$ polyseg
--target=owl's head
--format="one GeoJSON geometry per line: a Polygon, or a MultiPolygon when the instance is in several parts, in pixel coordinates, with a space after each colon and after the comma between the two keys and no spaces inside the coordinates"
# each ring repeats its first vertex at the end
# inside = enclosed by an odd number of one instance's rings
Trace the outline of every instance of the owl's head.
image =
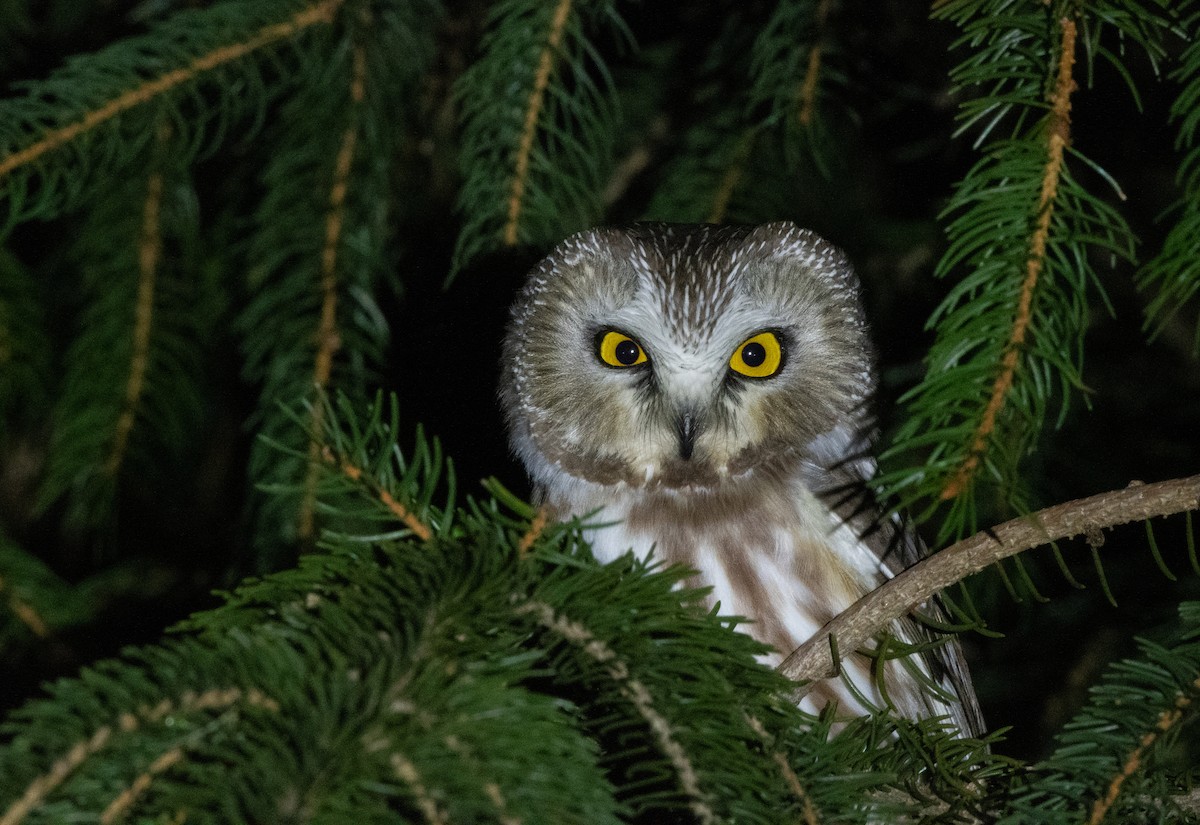
{"type": "Polygon", "coordinates": [[[855,275],[844,256],[817,236],[788,222],[751,227],[655,224],[583,232],[564,241],[532,271],[515,304],[504,345],[501,397],[509,423],[513,446],[538,484],[549,485],[563,475],[597,484],[657,488],[710,488],[762,471],[781,471],[822,451],[819,443],[833,431],[854,431],[873,386],[872,362],[855,275]]]}

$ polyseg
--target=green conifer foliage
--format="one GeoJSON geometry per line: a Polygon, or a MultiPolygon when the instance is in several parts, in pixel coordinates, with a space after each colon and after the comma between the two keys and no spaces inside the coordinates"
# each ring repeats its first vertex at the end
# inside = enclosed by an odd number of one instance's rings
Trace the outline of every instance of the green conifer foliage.
{"type": "MultiPolygon", "coordinates": [[[[254,423],[269,440],[308,446],[307,432],[320,427],[319,420],[300,428],[284,414],[285,407],[312,393],[342,389],[366,400],[368,387],[381,367],[389,330],[375,299],[385,279],[397,276],[383,267],[392,214],[392,197],[388,188],[407,113],[406,94],[415,88],[419,70],[427,61],[429,28],[435,9],[420,3],[394,7],[380,14],[366,7],[348,18],[343,37],[326,45],[329,61],[284,103],[267,132],[276,150],[261,173],[264,194],[256,213],[257,228],[248,256],[247,302],[238,319],[244,342],[245,376],[263,387],[254,423]],[[396,53],[407,53],[411,62],[394,60],[396,53]]],[[[272,549],[315,541],[315,466],[318,458],[311,450],[286,462],[263,441],[256,445],[249,459],[253,483],[279,485],[302,476],[308,481],[295,497],[281,496],[267,502],[255,533],[268,560],[272,549]]]]}
{"type": "Polygon", "coordinates": [[[464,219],[455,254],[456,267],[466,264],[478,254],[501,246],[536,245],[542,248],[568,233],[581,230],[601,220],[598,199],[612,166],[614,137],[619,120],[610,77],[593,41],[609,33],[622,38],[625,29],[613,3],[600,0],[541,2],[526,0],[506,0],[491,6],[480,58],[457,82],[463,115],[460,155],[464,179],[459,199],[464,219]]]}
{"type": "MultiPolygon", "coordinates": [[[[1015,785],[1009,813],[1000,821],[1014,825],[1024,823],[1195,821],[1196,812],[1157,768],[1163,762],[1182,757],[1176,746],[1182,727],[1195,723],[1195,703],[1200,693],[1200,604],[1191,601],[1180,606],[1181,633],[1167,645],[1142,639],[1140,658],[1116,663],[1092,691],[1088,705],[1058,734],[1055,753],[1036,765],[1015,785]]],[[[1181,758],[1194,758],[1194,750],[1181,758]]]]}
{"type": "Polygon", "coordinates": [[[49,373],[50,347],[43,306],[36,284],[30,273],[13,255],[6,253],[0,260],[4,273],[0,281],[0,365],[0,434],[17,436],[39,417],[45,414],[49,404],[50,393],[44,377],[49,373]]]}
{"type": "Polygon", "coordinates": [[[199,373],[212,315],[204,309],[214,301],[190,265],[198,216],[194,192],[184,170],[174,164],[169,130],[163,125],[144,173],[117,184],[118,192],[101,187],[79,236],[77,255],[86,293],[78,333],[66,354],[65,369],[54,414],[54,440],[41,491],[41,507],[66,499],[64,522],[73,529],[93,528],[111,517],[119,477],[126,472],[150,477],[179,462],[190,433],[198,426],[203,403],[199,373]]]}
{"type": "MultiPolygon", "coordinates": [[[[1200,286],[1200,264],[1195,253],[1195,240],[1200,227],[1200,145],[1197,141],[1197,130],[1200,126],[1200,45],[1193,41],[1182,56],[1173,78],[1183,87],[1172,108],[1172,116],[1179,124],[1177,147],[1186,152],[1178,170],[1177,182],[1184,194],[1179,214],[1158,255],[1146,263],[1140,274],[1140,286],[1155,293],[1147,308],[1147,327],[1160,332],[1181,309],[1195,306],[1194,298],[1200,286]]],[[[1200,319],[1195,326],[1193,350],[1200,354],[1200,319]]],[[[1195,26],[1194,16],[1187,24],[1195,26]]]]}
{"type": "Polygon", "coordinates": [[[943,502],[950,506],[940,525],[941,537],[961,537],[979,530],[975,496],[977,483],[999,488],[1011,507],[1028,507],[1017,471],[1056,403],[1060,423],[1075,392],[1083,386],[1083,335],[1088,323],[1089,292],[1108,302],[1096,261],[1134,260],[1134,238],[1121,213],[1083,185],[1074,169],[1091,165],[1071,133],[1071,101],[1097,55],[1112,55],[1110,41],[1126,37],[1156,56],[1174,24],[1170,15],[1149,5],[1131,12],[1101,4],[1076,16],[1072,3],[1009,8],[1009,4],[946,2],[936,11],[964,29],[959,45],[971,51],[951,75],[960,89],[971,93],[961,106],[962,132],[977,132],[983,155],[959,185],[946,208],[948,245],[936,272],[942,277],[965,271],[927,324],[939,334],[928,356],[926,378],[906,396],[910,411],[890,457],[920,449],[920,462],[897,472],[887,483],[909,505],[929,501],[922,518],[943,502]]]}

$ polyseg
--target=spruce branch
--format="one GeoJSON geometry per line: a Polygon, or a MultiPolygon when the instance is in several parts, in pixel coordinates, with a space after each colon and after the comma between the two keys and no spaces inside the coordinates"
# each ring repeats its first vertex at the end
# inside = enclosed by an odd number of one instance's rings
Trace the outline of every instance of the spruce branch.
{"type": "Polygon", "coordinates": [[[678,153],[667,166],[663,177],[642,217],[646,220],[708,222],[754,222],[755,213],[745,207],[744,200],[754,200],[754,196],[740,197],[746,189],[756,189],[747,185],[747,173],[751,171],[755,145],[761,142],[762,128],[744,125],[736,107],[729,106],[722,96],[712,105],[721,108],[685,132],[678,153]]]}
{"type": "Polygon", "coordinates": [[[44,638],[48,636],[50,632],[48,624],[36,609],[16,593],[4,576],[0,576],[0,594],[5,594],[7,607],[11,613],[37,637],[44,638]]]}
{"type": "Polygon", "coordinates": [[[524,198],[529,174],[530,159],[537,136],[538,127],[552,73],[558,60],[568,19],[572,8],[572,0],[559,0],[549,23],[545,44],[540,53],[518,141],[508,201],[507,216],[503,234],[504,243],[508,246],[515,246],[518,242],[520,223],[525,206],[524,198]]]}
{"type": "Polygon", "coordinates": [[[9,435],[20,431],[31,422],[44,419],[50,404],[50,388],[44,376],[52,374],[50,330],[46,322],[46,310],[38,291],[38,283],[33,274],[8,250],[0,248],[0,447],[9,443],[9,435]]]}
{"type": "MultiPolygon", "coordinates": [[[[1103,797],[1096,800],[1091,809],[1086,825],[1100,825],[1114,806],[1126,782],[1136,773],[1143,768],[1150,750],[1159,739],[1178,727],[1194,700],[1193,696],[1181,692],[1170,707],[1160,713],[1154,722],[1153,728],[1142,735],[1136,746],[1127,756],[1121,766],[1120,770],[1110,781],[1103,797]]],[[[1200,693],[1200,676],[1191,683],[1192,693],[1200,693]]]]}
{"type": "MultiPolygon", "coordinates": [[[[820,75],[822,54],[821,45],[818,41],[811,49],[805,75],[798,94],[800,104],[797,119],[801,127],[809,127],[813,122],[816,105],[818,80],[820,75]]],[[[829,0],[825,0],[822,4],[822,8],[827,9],[829,0]]]]}
{"type": "Polygon", "coordinates": [[[828,65],[829,14],[833,6],[832,0],[790,0],[779,5],[755,42],[751,71],[754,87],[751,91],[751,102],[767,103],[769,108],[766,122],[779,122],[790,134],[797,125],[802,133],[815,125],[818,105],[822,95],[822,84],[828,82],[828,65]]]}
{"type": "MultiPolygon", "coordinates": [[[[337,313],[339,284],[338,271],[338,250],[344,242],[345,200],[358,137],[360,117],[358,111],[365,98],[366,70],[365,51],[356,43],[352,50],[352,76],[350,80],[351,111],[347,114],[350,121],[342,134],[334,165],[324,229],[324,243],[320,253],[319,274],[320,304],[317,328],[315,332],[316,350],[313,361],[312,383],[317,393],[327,392],[333,370],[334,356],[341,345],[337,313]]],[[[303,546],[310,545],[315,536],[315,504],[320,471],[321,445],[315,435],[309,439],[308,466],[298,519],[297,536],[303,546]]],[[[317,404],[311,407],[312,419],[309,423],[309,432],[316,434],[322,431],[325,405],[317,404]]]]}
{"type": "Polygon", "coordinates": [[[830,648],[835,642],[841,656],[855,651],[897,619],[907,615],[946,588],[1000,560],[1060,539],[1089,534],[1130,522],[1200,509],[1200,475],[1152,484],[1139,484],[1062,504],[1009,521],[954,544],[907,569],[852,605],[786,658],[779,668],[788,679],[808,683],[797,688],[794,694],[798,701],[812,688],[814,681],[835,676],[839,669],[830,648]]]}
{"type": "Polygon", "coordinates": [[[169,770],[185,759],[185,749],[181,746],[175,745],[170,747],[154,759],[142,773],[138,775],[128,787],[121,791],[101,813],[99,819],[100,825],[110,825],[123,819],[128,811],[147,790],[157,776],[169,770]]]}
{"type": "Polygon", "coordinates": [[[709,825],[718,820],[707,796],[701,789],[696,769],[690,756],[680,743],[669,719],[657,709],[654,697],[642,681],[633,676],[627,663],[602,639],[597,638],[585,625],[566,616],[558,614],[551,605],[531,600],[519,604],[515,610],[518,615],[531,614],[543,626],[573,646],[578,647],[603,668],[617,685],[620,692],[633,706],[652,731],[660,749],[667,757],[673,766],[682,791],[688,799],[688,808],[699,822],[709,825]]]}
{"type": "Polygon", "coordinates": [[[721,223],[726,220],[733,197],[746,172],[746,167],[750,160],[754,146],[759,134],[757,129],[748,129],[736,142],[729,163],[720,176],[718,184],[712,198],[712,206],[707,218],[707,223],[721,223]]]}
{"type": "Polygon", "coordinates": [[[804,825],[821,825],[811,797],[807,792],[783,751],[777,748],[770,735],[761,721],[754,717],[747,715],[745,719],[750,728],[758,735],[763,745],[770,753],[772,759],[778,767],[791,793],[800,804],[804,825]]]}
{"type": "Polygon", "coordinates": [[[414,799],[418,809],[422,814],[427,825],[449,825],[449,821],[438,804],[436,799],[427,786],[417,767],[408,757],[401,753],[393,752],[389,760],[396,776],[405,783],[414,799]]]}
{"type": "MultiPolygon", "coordinates": [[[[222,29],[230,8],[218,6],[209,14],[183,15],[159,31],[160,38],[135,44],[134,53],[142,65],[130,71],[128,55],[100,54],[72,64],[45,85],[44,98],[8,102],[14,111],[4,113],[13,131],[2,136],[8,152],[0,159],[0,181],[8,181],[16,171],[33,167],[36,161],[62,148],[73,145],[85,135],[114,122],[131,111],[185,88],[206,74],[239,61],[263,49],[293,38],[314,26],[331,24],[345,0],[320,0],[296,11],[284,20],[265,24],[241,39],[212,46],[200,54],[189,54],[189,39],[207,18],[222,29]],[[46,129],[43,106],[54,93],[56,83],[66,90],[76,83],[95,90],[100,99],[78,112],[56,106],[51,117],[69,121],[46,129]],[[123,82],[108,91],[98,87],[96,77],[112,77],[120,81],[131,81],[147,68],[177,61],[183,64],[136,83],[123,82]],[[120,71],[113,71],[112,62],[120,63],[120,71]],[[139,52],[136,47],[148,47],[147,52],[139,52]]],[[[64,100],[79,100],[79,94],[64,94],[64,100]]],[[[128,49],[127,44],[119,44],[115,50],[128,49]]],[[[55,183],[65,184],[56,174],[55,183]]],[[[39,192],[39,200],[45,201],[45,194],[39,192]]],[[[12,203],[20,199],[10,195],[12,203]]]]}
{"type": "Polygon", "coordinates": [[[82,306],[78,333],[69,346],[52,418],[51,449],[40,485],[38,506],[46,510],[63,500],[67,507],[63,524],[73,530],[111,523],[114,501],[131,476],[161,477],[172,459],[185,457],[190,446],[184,433],[194,432],[202,418],[202,360],[210,335],[205,311],[215,300],[210,285],[197,276],[194,259],[187,253],[199,229],[191,180],[175,158],[177,134],[161,118],[139,172],[93,190],[95,200],[69,250],[83,276],[78,292],[82,306]]]}
{"type": "Polygon", "coordinates": [[[321,445],[313,440],[324,424],[321,395],[345,392],[365,407],[384,361],[390,329],[378,300],[396,274],[389,258],[394,221],[392,185],[401,142],[406,139],[405,118],[414,117],[414,90],[433,53],[437,10],[424,2],[377,9],[370,15],[348,13],[328,54],[280,108],[268,134],[274,148],[261,174],[265,195],[256,210],[257,229],[250,244],[251,274],[246,302],[237,319],[245,355],[243,374],[262,388],[253,424],[268,441],[288,448],[283,461],[275,448],[261,441],[252,448],[249,471],[253,483],[289,492],[254,501],[261,555],[270,565],[313,547],[320,532],[316,509],[321,445]],[[309,401],[304,418],[290,412],[299,401],[309,401]]]}
{"type": "MultiPolygon", "coordinates": [[[[52,793],[86,762],[101,753],[119,737],[134,733],[148,725],[158,725],[174,714],[192,714],[219,711],[241,704],[276,712],[281,708],[278,702],[255,687],[247,690],[236,687],[206,689],[200,692],[189,691],[174,699],[165,698],[153,705],[145,705],[124,712],[116,719],[98,727],[69,746],[52,764],[49,770],[39,775],[26,786],[22,794],[0,816],[0,825],[18,825],[52,793]]],[[[113,821],[115,815],[128,804],[118,797],[104,811],[114,811],[105,822],[113,821]]],[[[134,785],[146,785],[135,780],[134,785]]]]}
{"type": "Polygon", "coordinates": [[[480,58],[456,81],[455,92],[461,108],[462,132],[459,158],[464,179],[457,201],[464,218],[455,249],[452,270],[456,272],[483,252],[525,244],[547,244],[598,221],[604,189],[612,171],[619,113],[612,80],[593,39],[601,21],[621,39],[627,33],[612,0],[560,0],[553,4],[523,0],[506,0],[492,6],[480,58]]]}
{"type": "Polygon", "coordinates": [[[826,0],[788,0],[777,4],[769,19],[747,41],[741,28],[729,26],[707,47],[707,56],[693,90],[698,116],[685,134],[646,211],[647,220],[758,223],[794,214],[799,174],[807,165],[826,173],[824,118],[819,105],[833,81],[829,58],[835,53],[827,24],[831,3],[826,0]]]}
{"type": "MultiPolygon", "coordinates": [[[[1192,304],[1200,288],[1200,264],[1195,253],[1195,239],[1200,233],[1200,143],[1196,140],[1200,127],[1200,41],[1195,41],[1181,54],[1179,67],[1171,76],[1182,87],[1171,109],[1171,119],[1178,124],[1177,147],[1185,152],[1176,175],[1176,184],[1182,190],[1183,201],[1179,216],[1170,230],[1159,253],[1142,267],[1137,274],[1137,284],[1140,291],[1154,291],[1145,308],[1144,327],[1152,339],[1159,335],[1179,312],[1192,304]]],[[[1192,346],[1194,355],[1200,355],[1200,317],[1194,327],[1192,346]]]]}
{"type": "MultiPolygon", "coordinates": [[[[0,807],[12,825],[29,818],[151,818],[186,807],[199,822],[218,821],[222,811],[253,821],[300,808],[313,819],[373,821],[397,815],[449,822],[508,817],[532,824],[566,821],[611,823],[689,815],[700,821],[777,822],[782,814],[803,822],[895,820],[924,810],[926,801],[898,791],[918,783],[939,793],[997,769],[981,742],[956,742],[940,723],[909,723],[883,717],[858,719],[832,737],[833,714],[813,719],[785,698],[788,682],[753,659],[763,647],[699,605],[700,592],[679,587],[690,573],[626,556],[605,566],[595,563],[577,524],[546,524],[524,557],[518,550],[532,507],[515,508],[526,525],[502,516],[498,501],[474,503],[453,518],[430,507],[441,461],[427,444],[405,459],[396,448],[396,399],[362,410],[344,396],[323,415],[331,460],[319,499],[329,521],[367,530],[324,533],[325,553],[307,555],[296,568],[245,583],[217,610],[195,616],[164,643],[97,666],[12,715],[0,753],[0,807]],[[377,532],[375,522],[396,515],[374,491],[367,502],[380,519],[363,518],[367,488],[384,491],[430,525],[431,539],[418,541],[410,530],[377,532]]],[[[945,806],[945,821],[958,821],[969,801],[945,806]]]]}
{"type": "Polygon", "coordinates": [[[1189,780],[1187,771],[1178,772],[1181,728],[1195,720],[1200,688],[1200,602],[1186,602],[1180,605],[1178,625],[1162,643],[1139,638],[1139,656],[1112,664],[1097,685],[1092,686],[1087,704],[1055,737],[1055,750],[1045,759],[1027,767],[1010,791],[1003,825],[1098,825],[1102,822],[1186,821],[1198,813],[1193,798],[1180,794],[1180,783],[1189,780]]]}
{"type": "MultiPolygon", "coordinates": [[[[115,424],[111,448],[105,464],[105,472],[112,477],[117,474],[122,464],[144,392],[151,358],[151,336],[155,312],[157,275],[161,262],[163,238],[162,209],[164,174],[161,169],[154,169],[149,176],[143,208],[141,233],[138,240],[137,263],[138,277],[129,370],[121,412],[115,424]]],[[[160,127],[158,142],[161,148],[169,138],[170,127],[164,122],[160,127]]]]}
{"type": "MultiPolygon", "coordinates": [[[[420,540],[426,542],[430,540],[433,534],[431,528],[414,515],[410,508],[396,499],[393,493],[377,482],[373,476],[351,462],[346,456],[336,454],[329,444],[320,446],[320,453],[326,464],[336,467],[343,476],[356,484],[360,485],[391,514],[407,527],[420,540]]],[[[530,535],[535,536],[527,542],[530,547],[536,538],[531,527],[530,535]]],[[[324,418],[323,414],[319,416],[314,414],[313,419],[324,418]]],[[[524,538],[521,546],[527,545],[524,538]]],[[[545,518],[541,520],[544,527],[545,518]]]]}
{"type": "Polygon", "coordinates": [[[94,617],[94,605],[77,586],[73,586],[58,576],[43,562],[0,532],[0,654],[6,653],[14,640],[45,639],[66,628],[80,624],[94,617]]]}
{"type": "Polygon", "coordinates": [[[1071,96],[1076,87],[1073,75],[1077,31],[1074,20],[1064,17],[1060,19],[1061,35],[1056,83],[1050,98],[1050,115],[1046,128],[1046,159],[1037,206],[1037,221],[1028,245],[1029,252],[1012,326],[989,398],[970,443],[965,460],[946,482],[939,495],[942,500],[960,497],[971,483],[985,453],[996,427],[996,418],[1008,399],[1031,322],[1033,310],[1033,295],[1045,262],[1055,203],[1063,170],[1064,151],[1069,144],[1071,96]]]}
{"type": "Polygon", "coordinates": [[[831,59],[836,57],[836,45],[829,24],[832,0],[787,0],[778,4],[753,44],[750,71],[749,107],[761,127],[777,127],[788,168],[795,170],[803,158],[811,159],[823,167],[821,154],[826,150],[820,104],[838,78],[831,59]]]}
{"type": "Polygon", "coordinates": [[[1093,262],[1133,260],[1134,237],[1122,214],[1083,186],[1070,170],[1072,158],[1099,169],[1072,146],[1070,117],[1077,59],[1090,66],[1102,26],[1088,18],[1076,21],[1071,3],[1002,12],[1006,5],[951,1],[940,6],[936,14],[953,18],[965,29],[959,45],[971,45],[972,53],[951,73],[957,87],[977,94],[962,105],[960,115],[967,127],[981,124],[984,136],[1011,122],[1012,136],[993,140],[956,189],[944,215],[952,217],[946,229],[949,244],[937,266],[938,277],[965,270],[926,324],[937,331],[922,381],[901,398],[908,414],[880,461],[886,469],[877,482],[883,494],[924,522],[946,507],[939,524],[938,541],[962,538],[978,530],[977,497],[984,484],[999,493],[1000,505],[1010,511],[1028,510],[1017,468],[1036,442],[1056,400],[1061,421],[1082,385],[1083,336],[1088,324],[1088,297],[1094,292],[1112,310],[1093,262]]]}

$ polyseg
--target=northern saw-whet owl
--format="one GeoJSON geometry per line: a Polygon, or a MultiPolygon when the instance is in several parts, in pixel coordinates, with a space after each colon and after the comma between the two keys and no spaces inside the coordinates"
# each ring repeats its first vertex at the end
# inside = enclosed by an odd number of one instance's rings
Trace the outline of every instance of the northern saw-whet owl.
{"type": "MultiPolygon", "coordinates": [[[[515,450],[533,479],[535,496],[555,519],[594,515],[586,532],[598,560],[607,562],[629,551],[694,568],[723,613],[753,620],[738,626],[776,651],[764,659],[775,665],[838,613],[921,555],[916,539],[845,491],[862,490],[876,466],[868,451],[873,424],[867,407],[874,388],[873,360],[856,277],[844,255],[814,234],[787,222],[753,227],[653,224],[581,232],[564,241],[532,271],[514,306],[505,341],[500,394],[515,450]]],[[[877,707],[889,701],[901,715],[916,718],[947,714],[965,735],[982,732],[980,712],[959,650],[953,640],[929,653],[875,665],[859,653],[845,658],[842,665],[858,689],[877,707]],[[930,678],[944,689],[939,697],[920,684],[930,678]]],[[[868,711],[839,680],[826,680],[801,705],[814,712],[834,698],[847,716],[868,711]]],[[[928,638],[915,621],[906,620],[891,631],[909,643],[928,638]]]]}

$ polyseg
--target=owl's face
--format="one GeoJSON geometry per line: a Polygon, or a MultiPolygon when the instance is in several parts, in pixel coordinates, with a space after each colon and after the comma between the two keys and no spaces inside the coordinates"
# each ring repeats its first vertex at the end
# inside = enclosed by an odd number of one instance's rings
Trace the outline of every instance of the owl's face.
{"type": "Polygon", "coordinates": [[[675,489],[713,487],[761,472],[779,471],[805,458],[822,435],[857,422],[874,382],[855,276],[842,255],[813,234],[786,222],[752,228],[657,224],[583,232],[566,240],[533,271],[515,306],[505,343],[501,396],[510,425],[513,444],[537,482],[547,484],[564,474],[596,484],[675,489]]]}

